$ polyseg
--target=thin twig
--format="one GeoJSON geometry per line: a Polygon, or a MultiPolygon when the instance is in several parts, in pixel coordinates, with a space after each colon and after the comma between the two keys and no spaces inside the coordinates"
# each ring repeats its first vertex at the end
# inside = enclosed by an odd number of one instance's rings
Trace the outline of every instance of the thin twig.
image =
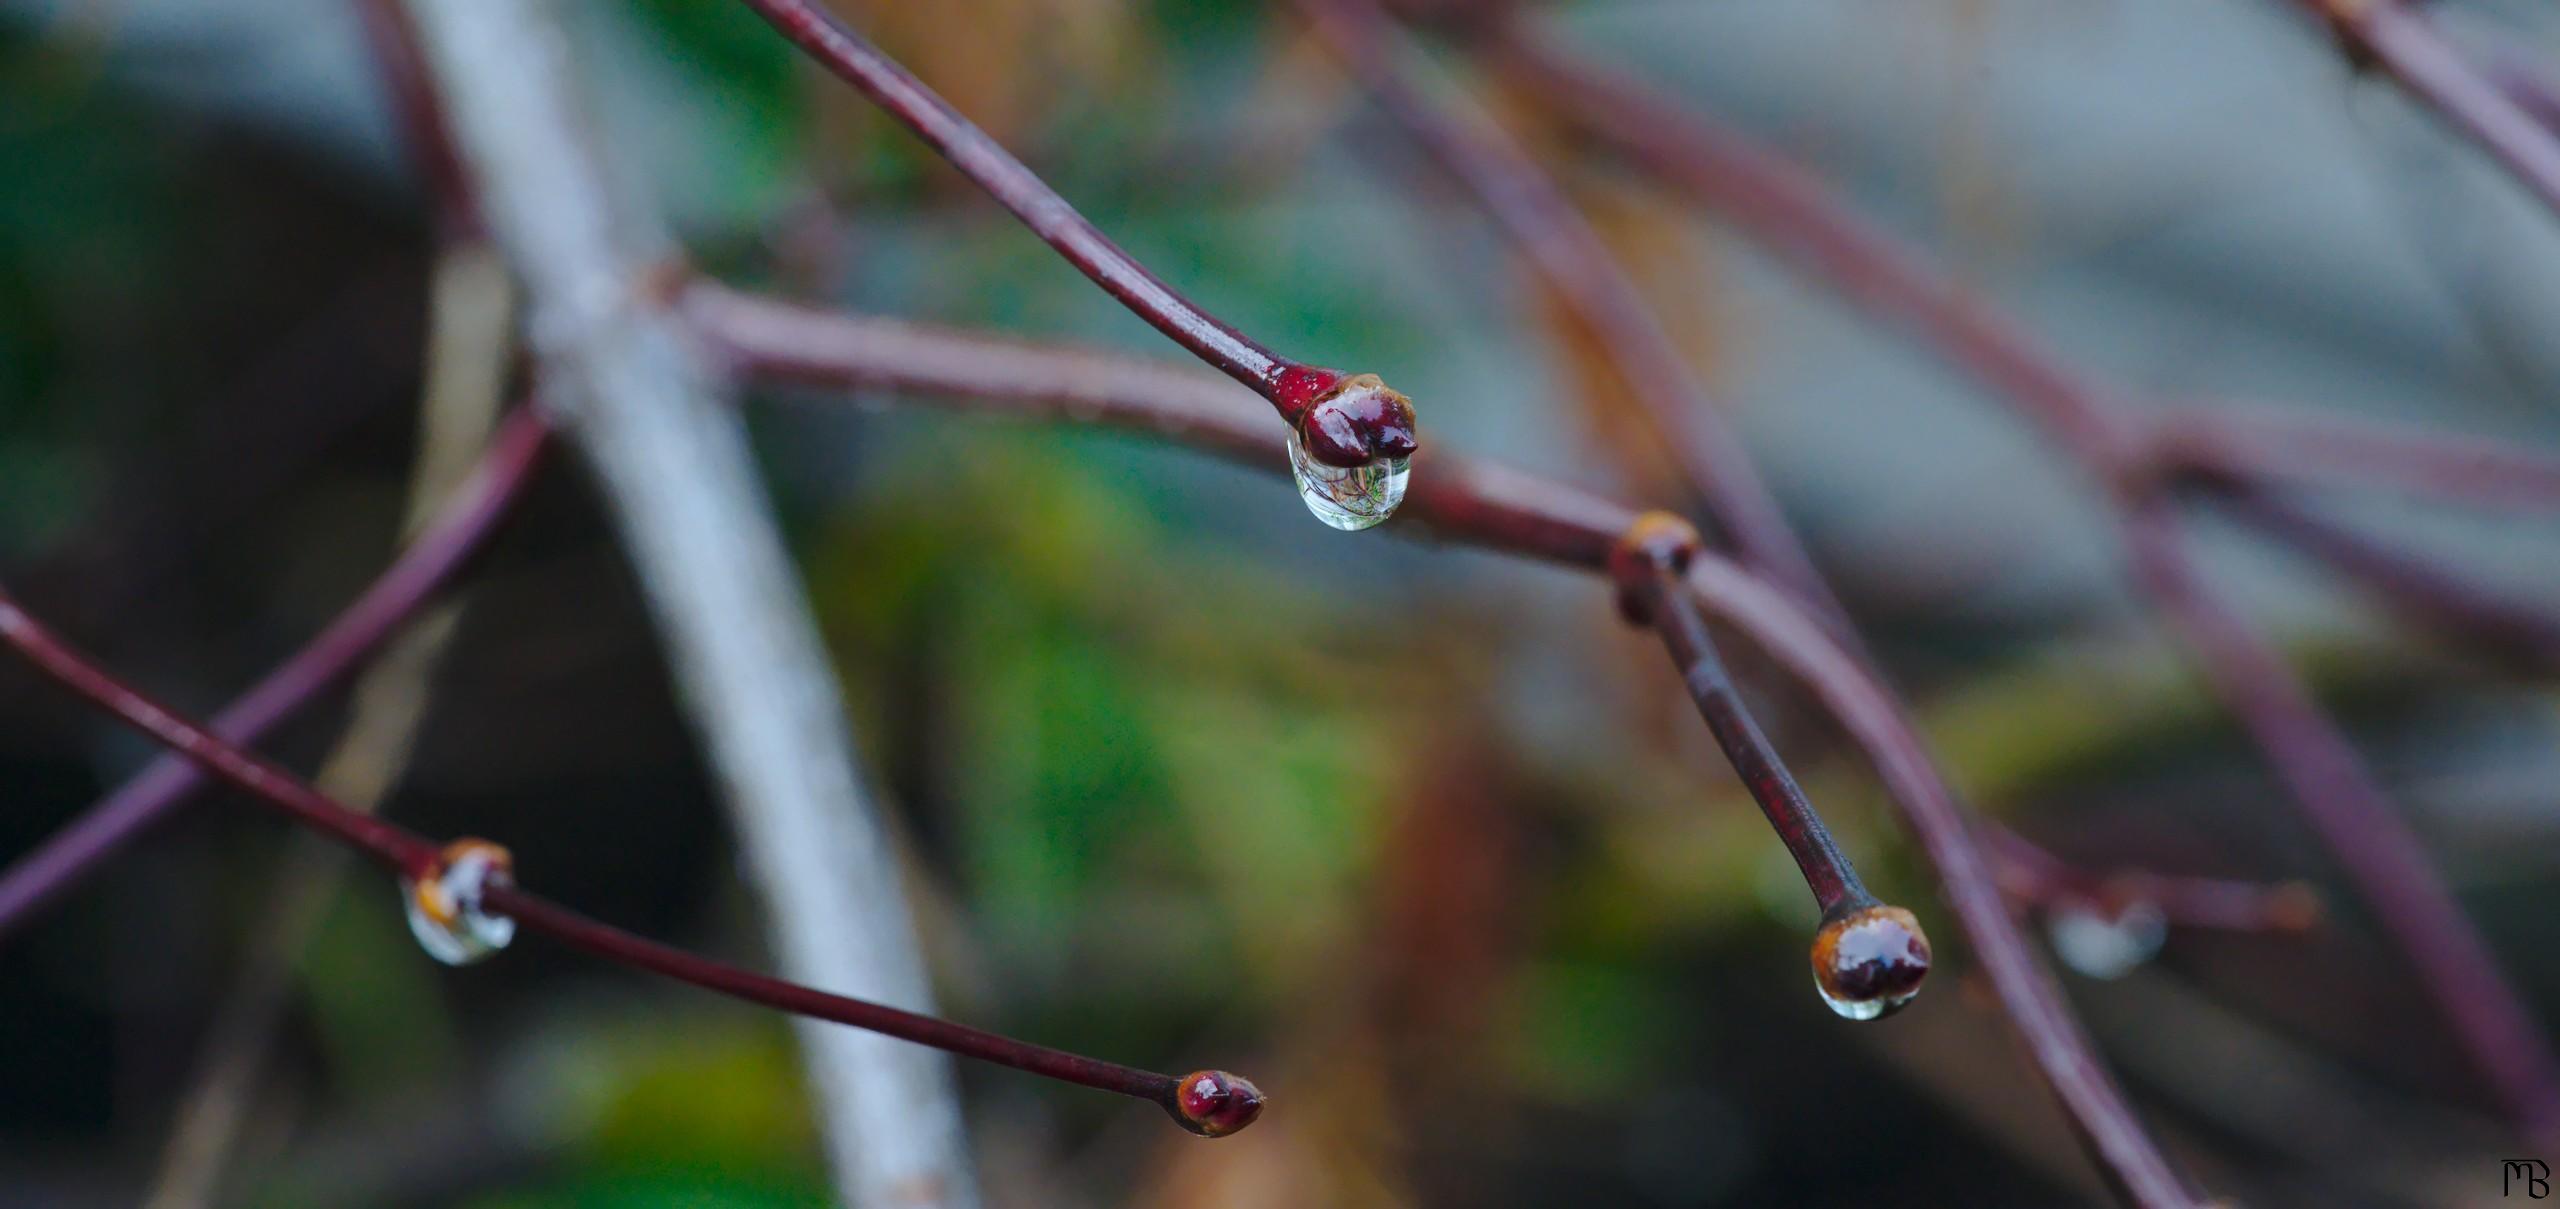
{"type": "Polygon", "coordinates": [[[1812,179],[1734,133],[1591,67],[1513,21],[1483,34],[1487,57],[1649,173],[1734,220],[1751,235],[1830,282],[1851,301],[1909,327],[2044,427],[2109,493],[2120,532],[2134,556],[2137,586],[2200,661],[2222,701],[2242,722],[2364,895],[2377,905],[2424,901],[2428,908],[2395,916],[2390,932],[2415,969],[2460,968],[2460,977],[2421,979],[2479,1071],[2533,1138],[2560,1140],[2560,1067],[2537,1032],[2513,1026],[2529,1017],[2479,937],[2347,742],[2279,660],[2190,573],[2164,495],[2170,483],[2138,422],[2126,419],[2105,392],[2079,379],[2002,317],[1856,217],[1812,179]],[[2387,860],[2370,849],[2397,843],[2413,845],[2387,860]],[[2236,662],[2220,657],[2236,650],[2258,656],[2236,662]]]}
{"type": "MultiPolygon", "coordinates": [[[[877,1003],[841,996],[721,963],[614,928],[513,884],[512,874],[482,886],[466,909],[503,918],[614,963],[665,976],[807,1019],[838,1024],[1075,1084],[1154,1102],[1195,1132],[1208,1132],[1187,1100],[1202,1077],[1227,1080],[1251,1094],[1258,1110],[1259,1093],[1219,1071],[1174,1076],[1072,1054],[877,1003]]],[[[485,840],[445,846],[332,800],[279,766],[240,748],[123,682],[29,615],[5,589],[0,589],[0,638],[58,683],[311,832],[344,845],[409,883],[442,877],[448,854],[468,844],[488,850],[485,840]]]]}
{"type": "MultiPolygon", "coordinates": [[[[1742,631],[1814,691],[1866,752],[1938,871],[1946,898],[2038,1070],[2087,1137],[2103,1168],[2143,1207],[2197,1205],[2147,1135],[2060,999],[2050,975],[2018,930],[1965,815],[1934,768],[1896,698],[1797,599],[1710,552],[1692,559],[1687,579],[1713,613],[1742,631]]],[[[1250,466],[1276,470],[1250,451],[1266,447],[1272,423],[1250,397],[1213,378],[1085,351],[1056,350],[913,324],[822,313],[705,284],[687,289],[686,309],[743,372],[790,383],[904,390],[936,402],[1027,419],[1101,424],[1196,447],[1250,466]]],[[[1398,524],[1417,522],[1443,538],[1604,573],[1610,552],[1637,514],[1618,504],[1519,471],[1443,451],[1424,457],[1398,524]]]]}
{"type": "Polygon", "coordinates": [[[2544,204],[2560,215],[2560,137],[2526,110],[2487,71],[2472,62],[2443,36],[2430,17],[2402,0],[2292,0],[2295,5],[2326,24],[2349,49],[2352,62],[2378,68],[2407,92],[2432,108],[2499,163],[2544,204]]]}
{"type": "MultiPolygon", "coordinates": [[[[339,886],[347,853],[304,835],[271,881],[246,961],[214,1012],[187,1090],[181,1098],[145,1209],[188,1209],[213,1203],[258,1088],[303,950],[339,886]]],[[[465,489],[499,418],[513,327],[506,268],[485,240],[447,242],[433,272],[415,455],[400,536],[412,543],[434,522],[441,502],[465,489]]],[[[313,781],[330,798],[364,812],[375,812],[405,767],[428,706],[433,671],[460,625],[462,601],[454,598],[422,612],[357,681],[345,726],[313,781]]]]}
{"type": "MultiPolygon", "coordinates": [[[[1721,403],[1709,398],[1642,294],[1596,232],[1544,170],[1485,113],[1455,97],[1436,100],[1413,82],[1410,73],[1423,58],[1373,0],[1299,0],[1298,7],[1366,90],[1441,166],[1465,185],[1505,234],[1608,351],[1610,364],[1624,377],[1642,413],[1676,454],[1687,481],[1730,537],[1744,563],[1801,594],[1880,681],[1884,674],[1844,606],[1814,563],[1757,470],[1721,403]]],[[[1745,742],[1742,752],[1725,747],[1738,772],[1758,796],[1758,770],[1772,768],[1784,779],[1784,766],[1745,742]]],[[[2030,851],[2043,863],[2061,862],[1994,822],[1985,826],[2003,851],[2030,851]]],[[[1695,634],[1696,657],[1681,662],[1721,666],[1707,634],[1695,634]]],[[[1769,811],[1783,839],[1794,829],[1787,811],[1769,811]]],[[[1712,696],[1697,702],[1717,726],[1712,696]]],[[[1730,721],[1716,729],[1720,740],[1732,729],[1730,721]]],[[[1789,841],[1802,865],[1807,854],[1789,841]]],[[[1803,812],[1820,827],[1808,804],[1803,812]]]]}
{"type": "Polygon", "coordinates": [[[2547,676],[2560,671],[2560,619],[2545,609],[2448,572],[2439,560],[2413,556],[2400,546],[2337,524],[2287,495],[2257,487],[2229,483],[2210,485],[2212,497],[2229,515],[2320,559],[2409,623],[2461,644],[2497,652],[2547,676]]]}
{"type": "MultiPolygon", "coordinates": [[[[743,0],[748,5],[826,69],[852,85],[1000,203],[1071,264],[1134,313],[1206,363],[1259,393],[1293,425],[1348,387],[1357,390],[1363,381],[1384,392],[1375,379],[1304,364],[1283,357],[1196,305],[1114,243],[1028,167],[845,22],[813,0],[743,0]]],[[[1406,458],[1413,450],[1413,413],[1404,396],[1386,392],[1368,397],[1388,414],[1383,421],[1366,410],[1351,412],[1358,439],[1339,456],[1317,456],[1344,466],[1360,465],[1374,457],[1406,458]]]]}
{"type": "Polygon", "coordinates": [[[1298,8],[1363,89],[1450,175],[1462,182],[1513,245],[1608,353],[1609,365],[1623,379],[1643,418],[1670,451],[1690,489],[1698,493],[1745,562],[1801,594],[1848,627],[1843,610],[1761,477],[1721,401],[1710,398],[1676,344],[1598,234],[1527,154],[1485,116],[1455,98],[1430,99],[1407,75],[1419,57],[1372,0],[1298,0],[1298,8]]]}
{"type": "MultiPolygon", "coordinates": [[[[534,476],[550,441],[549,425],[531,407],[520,407],[503,423],[478,467],[430,526],[328,627],[213,719],[214,732],[233,742],[253,743],[366,660],[433,596],[460,572],[495,533],[534,476]]],[[[185,760],[169,755],[156,761],[0,873],[0,938],[5,936],[163,818],[205,784],[205,774],[185,760]]]]}
{"type": "Polygon", "coordinates": [[[2454,1027],[2454,1038],[2539,1147],[2560,1143],[2560,1105],[2553,1101],[2542,1032],[2499,974],[2495,959],[2425,858],[2423,845],[2396,812],[2357,754],[2274,650],[2210,591],[2194,561],[2169,502],[2157,498],[2137,504],[2130,516],[2130,543],[2136,573],[2222,697],[2265,752],[2308,819],[2363,891],[2378,922],[2399,946],[2454,1027]]]}
{"type": "Polygon", "coordinates": [[[2316,926],[2324,913],[2316,890],[2301,882],[2269,883],[2130,870],[2093,875],[2009,833],[1984,829],[1984,843],[2005,892],[2014,899],[2047,912],[2071,909],[2092,910],[2111,916],[2138,905],[2156,910],[2162,923],[2169,927],[2244,933],[2298,933],[2316,926]]]}
{"type": "MultiPolygon", "coordinates": [[[[608,151],[577,102],[566,34],[536,0],[412,0],[409,7],[477,200],[523,288],[547,403],[587,456],[667,645],[675,680],[717,776],[785,973],[795,980],[925,1012],[933,1001],[896,864],[858,769],[830,662],[761,489],[740,419],[725,405],[725,388],[662,293],[674,245],[652,208],[603,162],[608,151]]],[[[949,1065],[940,1055],[870,1034],[803,1025],[799,1032],[841,1196],[859,1206],[973,1207],[977,1199],[949,1065]]]]}
{"type": "Polygon", "coordinates": [[[2167,471],[2261,484],[2392,492],[2413,498],[2499,511],[2560,511],[2560,456],[2479,439],[2440,435],[2330,415],[2314,416],[2270,410],[2187,410],[2172,413],[2153,422],[2152,455],[2167,471]]]}

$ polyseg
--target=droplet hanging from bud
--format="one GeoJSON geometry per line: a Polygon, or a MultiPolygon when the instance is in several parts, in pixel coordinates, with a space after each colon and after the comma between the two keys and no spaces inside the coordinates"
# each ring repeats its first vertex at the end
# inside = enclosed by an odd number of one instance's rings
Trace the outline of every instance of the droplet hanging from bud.
{"type": "Polygon", "coordinates": [[[1211,1138],[1227,1136],[1252,1124],[1264,1107],[1264,1096],[1252,1082],[1226,1071],[1206,1070],[1190,1073],[1181,1079],[1167,1108],[1177,1122],[1194,1134],[1211,1138]]]}
{"type": "Polygon", "coordinates": [[[1410,401],[1372,374],[1346,375],[1310,403],[1292,426],[1288,441],[1288,458],[1301,498],[1320,521],[1339,530],[1360,531],[1385,521],[1403,500],[1410,472],[1410,458],[1417,448],[1414,413],[1410,401]]]}
{"type": "Polygon", "coordinates": [[[1901,1009],[1915,997],[1930,968],[1932,950],[1914,914],[1900,907],[1873,905],[1848,911],[1824,923],[1810,951],[1815,982],[1825,1004],[1843,1018],[1864,1021],[1877,1019],[1901,1009]]]}
{"type": "Polygon", "coordinates": [[[1295,431],[1288,438],[1288,453],[1298,492],[1311,513],[1326,525],[1339,530],[1356,531],[1371,528],[1387,519],[1402,501],[1409,476],[1409,463],[1403,459],[1382,459],[1357,467],[1335,467],[1315,460],[1307,454],[1295,431]]]}
{"type": "Polygon", "coordinates": [[[2138,901],[2126,905],[2110,916],[2095,907],[2065,906],[2056,908],[2048,918],[2046,931],[2060,960],[2076,971],[2091,978],[2110,980],[2124,976],[2156,955],[2164,945],[2168,929],[2166,917],[2157,905],[2138,901]]]}
{"type": "Polygon", "coordinates": [[[480,961],[509,945],[515,931],[514,919],[486,912],[482,899],[487,888],[511,884],[512,856],[506,848],[482,839],[460,839],[444,848],[432,870],[403,884],[406,913],[413,934],[428,954],[444,964],[459,966],[480,961]]]}

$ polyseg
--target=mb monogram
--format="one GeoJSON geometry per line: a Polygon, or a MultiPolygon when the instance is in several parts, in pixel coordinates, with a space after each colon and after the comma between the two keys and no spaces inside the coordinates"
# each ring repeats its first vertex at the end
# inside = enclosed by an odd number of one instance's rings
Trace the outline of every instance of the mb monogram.
{"type": "Polygon", "coordinates": [[[2550,1197],[2550,1165],[2542,1159],[2504,1160],[2502,1175],[2502,1195],[2513,1198],[2520,1192],[2526,1199],[2543,1200],[2550,1197]]]}

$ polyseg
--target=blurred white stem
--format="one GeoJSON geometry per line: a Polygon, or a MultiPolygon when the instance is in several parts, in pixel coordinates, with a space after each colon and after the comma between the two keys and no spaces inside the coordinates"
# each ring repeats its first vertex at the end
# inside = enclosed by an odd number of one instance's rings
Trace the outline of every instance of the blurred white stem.
{"type": "MultiPolygon", "coordinates": [[[[719,381],[651,281],[672,247],[650,205],[619,187],[576,103],[563,32],[541,0],[411,0],[410,7],[483,208],[524,289],[547,404],[569,429],[597,475],[668,646],[677,680],[725,792],[785,975],[817,986],[921,1011],[931,1008],[894,858],[862,792],[830,666],[763,498],[742,428],[719,381]]],[[[976,1203],[947,1062],[936,1052],[859,1031],[803,1021],[799,1030],[840,1188],[857,1207],[971,1206],[976,1203]]]]}

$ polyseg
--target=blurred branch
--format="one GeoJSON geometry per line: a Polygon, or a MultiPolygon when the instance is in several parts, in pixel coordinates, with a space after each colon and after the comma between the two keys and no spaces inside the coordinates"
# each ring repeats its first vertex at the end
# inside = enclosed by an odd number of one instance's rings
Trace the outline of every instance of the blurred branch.
{"type": "MultiPolygon", "coordinates": [[[[989,194],[1062,257],[1119,302],[1196,357],[1259,394],[1295,426],[1314,407],[1327,401],[1354,376],[1286,359],[1198,306],[1114,243],[1026,165],[822,4],[809,0],[743,0],[748,6],[829,72],[846,81],[989,194]]],[[[1406,449],[1381,448],[1375,435],[1366,432],[1350,466],[1408,453],[1413,425],[1410,405],[1396,395],[1406,449]]]]}
{"type": "Polygon", "coordinates": [[[2402,620],[2457,642],[2520,660],[2541,675],[2560,674],[2560,618],[2544,609],[2450,573],[2440,562],[2412,555],[2399,546],[2329,521],[2287,494],[2239,483],[2208,484],[2209,495],[2237,520],[2309,554],[2365,589],[2402,620]]]}
{"type": "MultiPolygon", "coordinates": [[[[1412,78],[1425,59],[1373,0],[1297,0],[1309,23],[1387,113],[1448,172],[1465,185],[1504,234],[1595,335],[1662,440],[1679,452],[1685,478],[1729,536],[1745,564],[1803,595],[1880,682],[1885,677],[1847,610],[1815,565],[1755,467],[1720,402],[1709,397],[1629,275],[1548,173],[1482,109],[1456,97],[1433,99],[1412,78]]],[[[2063,862],[1995,822],[1984,825],[1995,854],[2014,853],[2041,866],[2058,867],[2063,862]]],[[[1697,639],[1712,662],[1712,647],[1702,632],[1697,639]]],[[[1746,785],[1755,777],[1736,761],[1746,785]]]]}
{"type": "Polygon", "coordinates": [[[433,929],[471,933],[474,948],[430,949],[439,959],[461,965],[507,945],[519,925],[618,964],[816,1021],[823,1021],[1155,1103],[1191,1132],[1218,1137],[1250,1124],[1262,1105],[1258,1090],[1226,1072],[1201,1071],[1178,1077],[1085,1057],[865,1000],[849,998],[694,955],[607,925],[515,885],[511,854],[487,840],[465,839],[444,845],[335,801],[276,764],[250,753],[137,690],[67,643],[0,589],[0,637],[51,679],[302,827],[365,856],[401,878],[411,904],[411,928],[425,944],[433,929]]]}
{"type": "MultiPolygon", "coordinates": [[[[1943,891],[2039,1071],[2083,1132],[2098,1160],[2146,1206],[2197,1204],[2148,1137],[2061,1000],[2052,979],[2020,933],[1967,818],[1929,761],[1925,748],[1893,694],[1796,599],[1710,551],[1691,558],[1685,580],[1710,611],[1748,636],[1812,689],[1866,753],[1938,871],[1943,891]]],[[[1023,418],[1098,424],[1176,440],[1267,471],[1270,421],[1247,395],[1216,379],[1092,352],[1056,350],[913,324],[821,313],[702,282],[685,290],[684,310],[743,372],[770,380],[855,389],[895,389],[1023,418]]],[[[1400,517],[1422,524],[1444,538],[1605,574],[1610,552],[1638,518],[1627,508],[1503,466],[1426,449],[1400,517]]]]}
{"type": "Polygon", "coordinates": [[[2417,498],[2488,509],[2526,511],[2560,509],[2560,457],[2483,440],[2446,436],[2334,416],[2268,411],[2204,411],[2187,408],[2152,422],[2151,455],[2168,471],[2237,481],[2399,492],[2417,498]]]}
{"type": "MultiPolygon", "coordinates": [[[[254,1100],[299,958],[339,885],[346,854],[306,836],[294,847],[268,892],[247,965],[216,1008],[191,1085],[183,1095],[147,1205],[151,1209],[184,1209],[213,1203],[242,1121],[254,1100]]],[[[513,326],[505,266],[485,241],[449,242],[435,269],[417,443],[402,525],[403,540],[414,540],[435,520],[437,504],[466,485],[499,414],[513,326]]],[[[405,769],[430,698],[433,672],[459,625],[462,603],[457,598],[416,617],[357,681],[348,723],[314,780],[321,791],[359,811],[374,812],[405,769]]]]}
{"type": "MultiPolygon", "coordinates": [[[[528,406],[522,406],[503,422],[479,464],[438,515],[365,592],[316,637],[212,719],[214,732],[234,742],[253,743],[364,662],[464,568],[496,532],[533,477],[549,445],[549,426],[528,406]]],[[[0,937],[6,936],[205,786],[206,774],[182,758],[164,755],[0,873],[0,937]]]]}
{"type": "Polygon", "coordinates": [[[2045,911],[2087,909],[2111,917],[2138,906],[2154,909],[2167,927],[2250,933],[2294,933],[2317,926],[2323,912],[2318,893],[2299,882],[2269,883],[2174,875],[2130,869],[2094,875],[2057,858],[2047,851],[2010,833],[1985,830],[1985,847],[2004,889],[2013,899],[2045,911]]]}
{"type": "Polygon", "coordinates": [[[2560,1145],[2560,1104],[2543,1035],[2498,969],[2496,959],[2426,858],[2425,849],[2343,735],[2276,651],[2206,585],[2167,499],[2155,497],[2129,503],[2125,523],[2134,571],[2149,599],[2185,643],[2202,673],[2262,750],[2308,820],[2359,887],[2382,927],[2397,943],[2483,1077],[2513,1113],[2537,1148],[2560,1145]]]}
{"type": "Polygon", "coordinates": [[[2175,477],[2161,473],[2139,421],[2125,417],[2107,392],[2086,382],[2032,342],[2021,329],[1857,217],[1812,178],[1733,132],[1579,60],[1518,20],[1470,30],[1487,61],[1552,104],[1575,125],[1669,185],[1733,220],[1751,236],[1830,283],[1845,299],[1908,327],[2038,423],[2104,488],[2144,597],[2191,651],[2225,705],[2253,737],[2308,819],[2369,900],[2384,910],[2391,934],[2456,1032],[2474,1066],[2532,1137],[2560,1146],[2560,1069],[2483,942],[2351,746],[2284,664],[2194,572],[2166,494],[2175,477]]]}
{"type": "MultiPolygon", "coordinates": [[[[795,979],[922,1011],[931,999],[893,859],[861,785],[828,661],[760,492],[742,428],[681,325],[650,286],[671,248],[654,215],[606,172],[572,92],[568,42],[546,7],[530,0],[414,1],[409,7],[480,205],[524,285],[549,403],[592,463],[661,628],[696,727],[705,738],[766,910],[781,966],[795,979]]],[[[845,1198],[859,1206],[972,1206],[976,1200],[948,1065],[939,1055],[880,1036],[802,1021],[799,1032],[823,1110],[829,1155],[845,1198]]]]}
{"type": "Polygon", "coordinates": [[[2339,39],[2353,65],[2380,70],[2413,97],[2426,104],[2498,162],[2546,206],[2560,215],[2560,137],[2524,108],[2488,71],[2474,64],[2439,31],[2433,19],[2403,0],[2292,0],[2295,5],[2327,25],[2339,39]]]}

